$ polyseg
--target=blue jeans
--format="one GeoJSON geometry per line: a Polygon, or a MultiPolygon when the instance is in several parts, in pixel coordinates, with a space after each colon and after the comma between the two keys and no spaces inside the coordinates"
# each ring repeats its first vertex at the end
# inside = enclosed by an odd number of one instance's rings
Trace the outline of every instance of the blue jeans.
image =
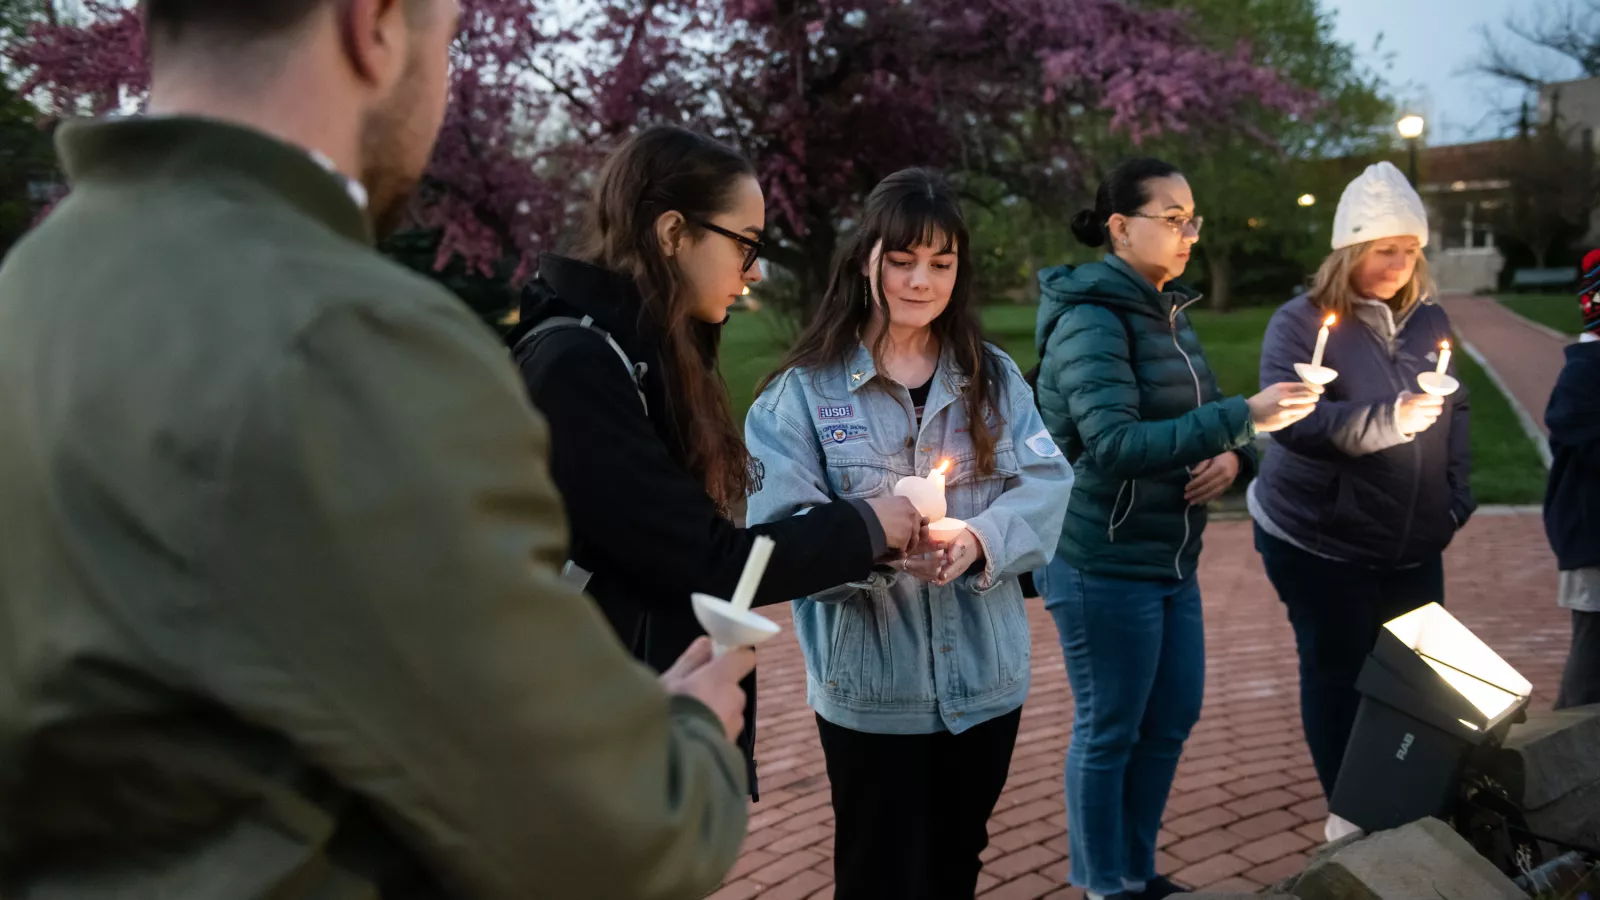
{"type": "Polygon", "coordinates": [[[1124,881],[1145,882],[1156,875],[1154,861],[1158,831],[1184,742],[1199,717],[1204,694],[1204,643],[1201,596],[1195,576],[1179,581],[1137,581],[1092,575],[1075,569],[1058,557],[1042,571],[1040,589],[1058,626],[1075,703],[1075,719],[1065,772],[1071,858],[1071,884],[1107,896],[1124,890],[1124,881]]]}

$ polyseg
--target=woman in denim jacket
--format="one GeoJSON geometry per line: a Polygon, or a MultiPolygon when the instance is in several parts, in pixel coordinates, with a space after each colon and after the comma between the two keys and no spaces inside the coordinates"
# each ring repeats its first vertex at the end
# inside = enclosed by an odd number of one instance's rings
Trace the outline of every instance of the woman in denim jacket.
{"type": "Polygon", "coordinates": [[[986,823],[1005,781],[1030,676],[1030,629],[1017,576],[1046,563],[1055,548],[1072,483],[1072,470],[1048,434],[1019,370],[1002,351],[982,341],[971,294],[968,234],[952,190],[932,173],[908,169],[885,180],[869,196],[860,227],[837,257],[822,306],[777,373],[769,378],[746,420],[747,444],[765,471],[748,504],[751,523],[782,520],[836,500],[884,496],[905,476],[923,476],[948,459],[947,513],[969,526],[958,538],[855,582],[793,602],[795,627],[806,660],[808,703],[816,713],[830,780],[836,823],[835,898],[973,897],[987,836],[986,823]]]}

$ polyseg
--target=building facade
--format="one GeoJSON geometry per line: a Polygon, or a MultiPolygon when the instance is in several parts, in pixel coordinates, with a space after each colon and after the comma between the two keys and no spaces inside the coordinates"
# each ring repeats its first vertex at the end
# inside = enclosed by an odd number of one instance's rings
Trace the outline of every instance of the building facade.
{"type": "MultiPolygon", "coordinates": [[[[1546,85],[1540,90],[1539,105],[1540,121],[1548,121],[1557,116],[1576,144],[1592,153],[1600,146],[1600,76],[1546,85]]],[[[1591,213],[1589,230],[1584,240],[1589,247],[1600,246],[1600,208],[1591,213]]]]}

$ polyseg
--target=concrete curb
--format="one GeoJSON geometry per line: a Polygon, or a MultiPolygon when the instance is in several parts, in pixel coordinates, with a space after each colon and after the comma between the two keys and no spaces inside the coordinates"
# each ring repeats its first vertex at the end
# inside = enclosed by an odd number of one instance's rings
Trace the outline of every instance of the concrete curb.
{"type": "Polygon", "coordinates": [[[1553,461],[1547,438],[1528,411],[1516,397],[1498,373],[1479,350],[1457,332],[1456,338],[1461,349],[1480,365],[1513,409],[1526,435],[1534,443],[1543,464],[1547,470],[1551,468],[1553,461]]]}

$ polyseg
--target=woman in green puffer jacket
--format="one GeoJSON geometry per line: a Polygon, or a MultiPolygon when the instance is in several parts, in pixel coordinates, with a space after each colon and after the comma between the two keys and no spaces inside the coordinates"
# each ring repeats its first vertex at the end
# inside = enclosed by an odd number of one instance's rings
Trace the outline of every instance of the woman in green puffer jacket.
{"type": "Polygon", "coordinates": [[[1255,469],[1254,436],[1297,422],[1314,408],[1318,390],[1296,383],[1275,385],[1253,397],[1223,398],[1184,311],[1201,296],[1175,279],[1185,268],[1202,226],[1189,185],[1177,169],[1156,159],[1133,159],[1117,167],[1099,188],[1096,206],[1073,219],[1074,234],[1089,247],[1112,243],[1112,252],[1101,263],[1043,270],[1037,341],[1042,361],[1036,389],[1045,424],[1074,465],[1076,479],[1056,555],[1038,585],[1059,628],[1077,713],[1065,770],[1073,882],[1091,897],[1162,898],[1177,888],[1154,871],[1155,839],[1183,744],[1200,713],[1204,673],[1202,617],[1196,569],[1207,504],[1255,469]]]}

